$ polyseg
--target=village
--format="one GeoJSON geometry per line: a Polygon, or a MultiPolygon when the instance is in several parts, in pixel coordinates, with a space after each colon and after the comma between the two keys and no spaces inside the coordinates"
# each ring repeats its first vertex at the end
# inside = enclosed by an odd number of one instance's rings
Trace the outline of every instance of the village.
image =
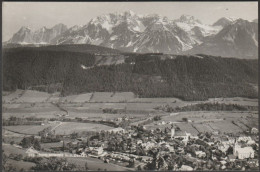
{"type": "MultiPolygon", "coordinates": [[[[258,141],[258,128],[253,128],[246,134],[230,134],[224,135],[217,132],[211,133],[200,133],[196,136],[184,131],[182,131],[172,125],[172,127],[167,127],[163,130],[158,128],[154,130],[148,130],[144,127],[140,125],[138,126],[129,126],[124,129],[120,127],[111,129],[106,131],[94,132],[85,137],[81,137],[76,133],[61,139],[62,146],[57,151],[37,150],[32,146],[27,149],[26,153],[28,157],[85,157],[90,157],[99,159],[107,163],[111,163],[137,170],[171,170],[178,171],[201,170],[228,170],[232,169],[241,170],[256,170],[259,168],[258,155],[259,146],[258,141]]],[[[55,137],[52,131],[43,136],[47,138],[55,137]]],[[[39,139],[43,139],[43,137],[35,136],[39,139]]]]}

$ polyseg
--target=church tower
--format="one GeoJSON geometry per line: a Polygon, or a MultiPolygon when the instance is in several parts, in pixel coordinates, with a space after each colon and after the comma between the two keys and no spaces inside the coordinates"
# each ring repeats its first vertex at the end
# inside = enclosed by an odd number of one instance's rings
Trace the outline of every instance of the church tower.
{"type": "Polygon", "coordinates": [[[233,146],[233,155],[236,156],[237,156],[236,153],[238,148],[240,148],[239,143],[238,145],[236,138],[233,146]]]}
{"type": "Polygon", "coordinates": [[[171,138],[173,138],[175,134],[175,128],[173,127],[171,127],[171,138]]]}

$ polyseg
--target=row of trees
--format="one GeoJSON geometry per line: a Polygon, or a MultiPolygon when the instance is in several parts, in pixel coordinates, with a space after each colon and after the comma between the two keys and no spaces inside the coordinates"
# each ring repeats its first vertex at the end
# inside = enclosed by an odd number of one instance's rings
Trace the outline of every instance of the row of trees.
{"type": "Polygon", "coordinates": [[[22,118],[12,116],[8,119],[3,119],[3,126],[7,126],[22,125],[41,125],[41,122],[45,119],[41,118],[36,118],[32,117],[22,118]]]}
{"type": "Polygon", "coordinates": [[[250,106],[234,104],[229,104],[221,103],[215,102],[217,103],[201,103],[192,105],[188,105],[183,107],[174,107],[176,108],[169,106],[170,105],[156,107],[155,109],[160,110],[162,110],[168,112],[173,112],[190,111],[257,111],[258,109],[258,107],[256,106],[250,106]]]}

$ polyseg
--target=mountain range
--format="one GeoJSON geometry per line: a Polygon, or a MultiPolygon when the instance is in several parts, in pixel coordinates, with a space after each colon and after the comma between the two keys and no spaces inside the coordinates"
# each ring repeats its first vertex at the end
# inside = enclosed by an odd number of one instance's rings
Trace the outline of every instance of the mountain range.
{"type": "Polygon", "coordinates": [[[226,57],[249,58],[257,58],[258,54],[258,19],[251,21],[240,19],[222,17],[212,25],[203,24],[201,21],[190,15],[182,15],[179,19],[173,20],[157,14],[139,15],[131,11],[127,11],[122,13],[112,13],[96,17],[92,19],[86,24],[82,26],[74,26],[69,28],[63,24],[58,24],[49,29],[44,27],[34,31],[27,27],[22,27],[10,40],[5,43],[10,44],[36,44],[40,45],[47,44],[55,45],[66,44],[89,44],[112,48],[128,52],[149,53],[184,54],[196,54],[198,53],[226,57]]]}

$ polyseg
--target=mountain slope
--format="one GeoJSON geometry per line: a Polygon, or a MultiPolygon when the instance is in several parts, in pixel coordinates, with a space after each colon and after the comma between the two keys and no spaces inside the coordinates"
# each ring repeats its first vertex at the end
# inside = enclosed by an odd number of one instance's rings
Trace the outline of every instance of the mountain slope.
{"type": "MultiPolygon", "coordinates": [[[[257,97],[257,93],[253,85],[257,84],[258,60],[251,60],[228,58],[223,58],[203,55],[185,56],[178,55],[142,54],[111,54],[97,55],[84,51],[85,47],[79,47],[82,52],[75,52],[75,47],[70,47],[71,45],[58,46],[40,47],[12,48],[4,49],[3,56],[4,65],[3,68],[3,90],[8,90],[37,88],[41,87],[44,91],[48,91],[55,85],[59,85],[58,89],[64,95],[78,94],[80,93],[98,91],[107,91],[111,92],[118,91],[130,91],[142,97],[178,97],[187,100],[204,100],[210,97],[234,97],[238,96],[245,97],[257,97]],[[63,50],[68,48],[68,52],[63,50]]],[[[103,51],[102,46],[99,49],[103,51]]]]}
{"type": "Polygon", "coordinates": [[[222,18],[221,18],[214,23],[213,26],[221,26],[223,28],[231,24],[237,20],[237,18],[224,17],[222,18]]]}
{"type": "Polygon", "coordinates": [[[253,22],[250,22],[246,20],[238,19],[233,24],[229,25],[224,28],[216,35],[210,39],[198,46],[193,48],[185,53],[194,54],[200,53],[218,56],[228,57],[251,58],[257,58],[258,56],[258,24],[253,22]]]}
{"type": "Polygon", "coordinates": [[[39,30],[33,31],[31,29],[27,27],[23,27],[16,33],[13,36],[7,43],[12,43],[31,44],[49,44],[52,40],[53,39],[67,30],[67,26],[64,26],[66,25],[59,23],[61,24],[58,24],[49,29],[45,27],[40,28],[39,30]]]}

